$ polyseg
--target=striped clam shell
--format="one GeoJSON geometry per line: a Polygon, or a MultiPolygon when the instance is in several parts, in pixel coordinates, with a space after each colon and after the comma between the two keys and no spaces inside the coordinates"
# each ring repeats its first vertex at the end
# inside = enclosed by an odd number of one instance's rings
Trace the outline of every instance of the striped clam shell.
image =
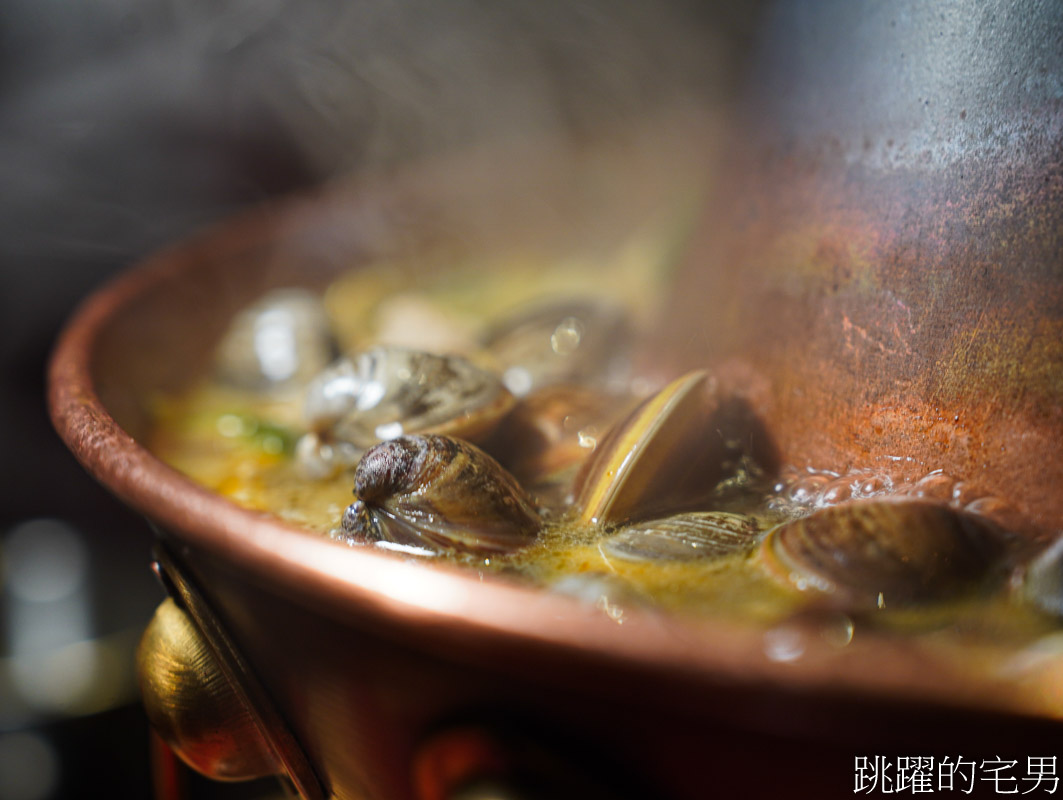
{"type": "Polygon", "coordinates": [[[990,577],[1005,551],[1005,541],[1000,531],[985,519],[930,500],[882,499],[871,501],[857,501],[830,507],[777,527],[765,538],[760,551],[768,572],[800,589],[818,592],[848,607],[909,607],[953,598],[978,588],[990,577]]]}
{"type": "Polygon", "coordinates": [[[628,526],[600,541],[599,549],[606,558],[614,557],[629,561],[643,561],[684,562],[716,559],[736,553],[750,552],[756,544],[758,531],[755,521],[743,515],[724,512],[690,512],[628,526]]]}
{"type": "Polygon", "coordinates": [[[355,502],[345,511],[341,529],[351,543],[381,541],[438,551],[447,550],[486,554],[512,552],[533,541],[542,523],[533,502],[508,472],[486,453],[465,441],[444,436],[430,434],[398,437],[370,448],[359,462],[355,475],[355,502]]]}

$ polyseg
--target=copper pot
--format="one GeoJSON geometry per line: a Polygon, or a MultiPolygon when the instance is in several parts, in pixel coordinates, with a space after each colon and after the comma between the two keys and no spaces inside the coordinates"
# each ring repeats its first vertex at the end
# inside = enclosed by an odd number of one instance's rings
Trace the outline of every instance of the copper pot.
{"type": "MultiPolygon", "coordinates": [[[[654,205],[654,181],[676,176],[657,161],[641,173],[632,159],[575,161],[523,154],[520,167],[497,174],[493,156],[422,168],[352,191],[339,187],[252,214],[162,253],[89,299],[66,329],[52,363],[50,401],[58,430],[87,470],[159,526],[163,569],[259,732],[245,743],[261,770],[286,774],[305,796],[433,799],[479,779],[509,781],[545,795],[704,797],[709,787],[723,794],[815,796],[851,793],[855,755],[1041,755],[1063,712],[1058,665],[989,674],[887,635],[858,636],[843,646],[795,623],[780,631],[627,609],[619,620],[572,600],[455,569],[342,548],[216,497],[161,463],[142,447],[152,393],[180,387],[203,369],[212,345],[235,310],[270,286],[323,283],[338,271],[395,247],[435,246],[438,238],[477,248],[548,234],[562,241],[613,211],[600,179],[622,161],[644,193],[635,210],[654,205]],[[778,637],[792,643],[791,656],[779,658],[778,637]]],[[[942,88],[939,128],[886,111],[915,104],[903,86],[860,111],[874,138],[805,84],[795,99],[786,78],[800,43],[762,53],[765,75],[741,112],[743,143],[731,143],[710,211],[678,277],[672,325],[653,346],[667,355],[663,370],[708,365],[746,399],[783,463],[837,470],[884,466],[907,472],[943,468],[1001,501],[991,512],[1034,544],[1058,530],[1063,514],[1063,462],[1052,449],[1063,433],[1060,241],[1063,219],[1059,100],[1044,88],[1037,106],[983,90],[978,105],[942,88]],[[984,127],[956,144],[948,114],[975,126],[975,109],[1007,121],[1029,147],[1004,162],[984,127]],[[800,100],[822,104],[822,115],[806,114],[800,100]]],[[[842,18],[831,30],[849,43],[826,53],[841,67],[869,56],[867,25],[879,34],[880,53],[892,52],[889,18],[857,19],[835,8],[842,18]]],[[[823,39],[820,12],[783,4],[766,28],[769,45],[787,29],[823,39]]],[[[946,73],[960,67],[916,36],[906,57],[946,73]]],[[[1033,43],[1024,54],[1032,76],[1060,66],[1033,43]]],[[[926,12],[906,7],[908,34],[926,12]]],[[[954,19],[950,31],[975,35],[954,19]]]]}

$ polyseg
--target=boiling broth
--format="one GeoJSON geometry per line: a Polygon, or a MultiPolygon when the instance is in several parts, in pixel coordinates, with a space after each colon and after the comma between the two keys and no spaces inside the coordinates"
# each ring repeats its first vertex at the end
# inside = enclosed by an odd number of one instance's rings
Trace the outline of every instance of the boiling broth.
{"type": "MultiPolygon", "coordinates": [[[[957,483],[936,472],[904,482],[870,471],[837,474],[826,470],[766,469],[738,442],[727,454],[727,471],[706,499],[704,508],[745,515],[758,531],[748,548],[717,558],[680,561],[616,558],[602,544],[623,524],[586,524],[573,512],[571,487],[581,464],[569,464],[530,489],[538,500],[545,498],[542,527],[532,543],[508,553],[434,552],[378,542],[402,557],[442,559],[479,571],[539,585],[591,601],[619,621],[628,606],[658,607],[685,614],[731,617],[769,626],[802,615],[821,616],[835,636],[852,637],[854,624],[983,647],[1018,647],[1055,630],[1055,621],[1009,593],[1005,575],[941,602],[896,608],[880,594],[878,608],[845,609],[768,574],[759,544],[771,529],[850,499],[939,496],[954,508],[971,501],[952,490],[957,483]]],[[[605,295],[628,313],[636,339],[650,329],[661,312],[668,264],[643,241],[630,244],[603,267],[579,258],[560,264],[544,264],[527,257],[443,273],[411,290],[405,288],[402,267],[391,264],[360,270],[338,280],[324,296],[324,304],[343,351],[359,350],[382,339],[397,338],[405,346],[436,340],[490,365],[477,348],[477,334],[507,315],[545,299],[605,295]]],[[[235,387],[214,375],[179,396],[158,397],[152,449],[173,466],[220,495],[326,537],[344,540],[341,521],[354,496],[351,466],[311,480],[298,468],[296,444],[305,431],[302,384],[264,392],[235,387]]],[[[638,372],[633,363],[621,380],[614,373],[597,386],[619,398],[601,419],[581,420],[579,430],[568,432],[590,454],[610,426],[662,382],[638,372]]]]}

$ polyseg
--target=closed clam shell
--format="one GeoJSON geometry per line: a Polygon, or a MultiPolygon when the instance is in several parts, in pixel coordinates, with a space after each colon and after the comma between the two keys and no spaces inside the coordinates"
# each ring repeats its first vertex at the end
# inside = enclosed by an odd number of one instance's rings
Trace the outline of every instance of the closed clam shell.
{"type": "Polygon", "coordinates": [[[628,526],[600,541],[599,548],[605,557],[615,557],[630,561],[648,561],[683,562],[714,559],[752,550],[757,540],[758,529],[754,520],[743,515],[724,512],[688,512],[628,526]]]}
{"type": "Polygon", "coordinates": [[[610,524],[697,508],[705,503],[723,475],[724,447],[712,424],[712,414],[718,404],[705,371],[695,371],[682,376],[642,403],[622,421],[614,425],[598,443],[592,456],[584,465],[574,483],[574,496],[580,522],[587,524],[610,524]]]}
{"type": "Polygon", "coordinates": [[[343,460],[329,455],[342,452],[341,443],[352,446],[360,453],[378,442],[407,433],[433,432],[478,441],[485,437],[512,408],[516,400],[495,375],[460,357],[443,356],[395,347],[379,347],[334,363],[311,382],[305,395],[304,414],[313,438],[309,445],[296,449],[305,473],[312,476],[326,474],[345,465],[343,460]]]}
{"type": "Polygon", "coordinates": [[[261,391],[306,383],[336,357],[337,347],[324,306],[318,296],[306,289],[274,289],[236,315],[216,348],[215,367],[219,378],[225,382],[243,389],[261,391]]]}
{"type": "Polygon", "coordinates": [[[558,383],[595,383],[626,369],[632,335],[627,313],[619,305],[596,299],[565,299],[542,303],[522,310],[496,323],[484,336],[483,347],[499,363],[506,386],[516,395],[522,396],[542,387],[558,383]]]}
{"type": "Polygon", "coordinates": [[[988,521],[929,500],[862,500],[826,508],[807,517],[778,526],[765,538],[760,552],[770,573],[800,589],[816,590],[849,607],[907,607],[952,598],[977,588],[988,578],[1004,552],[1004,541],[999,531],[988,521]]]}
{"type": "Polygon", "coordinates": [[[351,542],[382,541],[439,551],[448,550],[487,554],[510,552],[532,542],[542,524],[535,505],[511,475],[482,450],[463,440],[437,435],[404,436],[378,444],[366,452],[355,471],[355,501],[343,515],[342,529],[351,542]]]}

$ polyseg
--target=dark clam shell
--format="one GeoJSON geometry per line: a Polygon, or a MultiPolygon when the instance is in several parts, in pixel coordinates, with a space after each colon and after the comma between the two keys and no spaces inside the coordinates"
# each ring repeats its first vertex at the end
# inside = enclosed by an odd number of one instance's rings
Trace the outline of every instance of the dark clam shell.
{"type": "Polygon", "coordinates": [[[817,591],[848,607],[884,608],[907,607],[953,598],[975,589],[986,581],[1005,552],[1005,541],[1000,531],[987,520],[932,501],[899,499],[853,502],[827,508],[774,529],[765,539],[760,552],[769,572],[800,589],[817,591]]]}
{"type": "Polygon", "coordinates": [[[481,554],[513,552],[533,541],[542,523],[531,500],[513,478],[494,459],[467,441],[436,435],[404,436],[376,445],[365,453],[355,472],[355,502],[345,512],[341,527],[351,543],[383,541],[440,551],[451,550],[481,554]]]}
{"type": "Polygon", "coordinates": [[[616,557],[630,561],[651,561],[682,562],[714,559],[752,550],[757,540],[758,529],[755,521],[743,515],[724,512],[690,512],[628,526],[616,533],[604,538],[598,546],[605,557],[616,557]]]}

